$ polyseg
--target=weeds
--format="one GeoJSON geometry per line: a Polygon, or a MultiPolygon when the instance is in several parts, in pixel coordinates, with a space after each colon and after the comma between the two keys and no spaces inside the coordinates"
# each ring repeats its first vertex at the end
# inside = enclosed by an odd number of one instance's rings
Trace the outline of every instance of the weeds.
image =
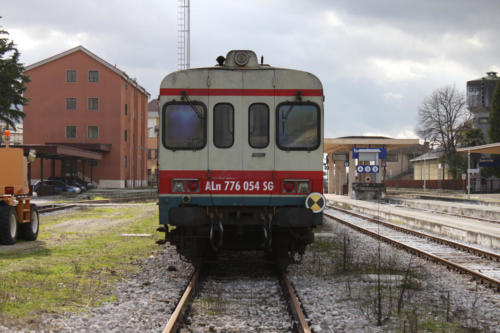
{"type": "Polygon", "coordinates": [[[148,255],[157,247],[151,238],[136,237],[125,240],[118,235],[122,233],[151,233],[158,221],[157,211],[153,205],[145,205],[140,208],[129,209],[115,208],[103,208],[84,210],[81,214],[86,217],[103,215],[107,219],[115,219],[123,222],[93,234],[67,231],[46,231],[49,226],[73,219],[81,219],[80,213],[72,213],[62,216],[55,215],[48,217],[48,226],[44,217],[39,234],[48,248],[34,249],[27,252],[4,255],[0,259],[0,323],[9,323],[12,319],[23,320],[38,316],[42,312],[79,311],[115,298],[111,293],[113,283],[138,268],[132,263],[138,258],[148,255]],[[64,242],[52,241],[65,238],[64,242]]]}

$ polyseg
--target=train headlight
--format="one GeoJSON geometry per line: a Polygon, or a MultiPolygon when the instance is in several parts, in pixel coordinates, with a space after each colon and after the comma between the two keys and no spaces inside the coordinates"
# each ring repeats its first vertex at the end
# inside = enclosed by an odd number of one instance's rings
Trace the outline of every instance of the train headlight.
{"type": "Polygon", "coordinates": [[[199,190],[199,181],[197,180],[189,180],[188,183],[188,188],[189,192],[198,192],[199,190]]]}
{"type": "Polygon", "coordinates": [[[297,188],[297,192],[300,193],[308,193],[310,192],[310,188],[309,181],[300,181],[302,182],[298,182],[297,188]]]}
{"type": "Polygon", "coordinates": [[[172,185],[172,192],[183,192],[185,191],[184,180],[173,180],[172,185]]]}
{"type": "Polygon", "coordinates": [[[287,193],[294,192],[295,188],[295,182],[291,181],[284,181],[283,186],[283,191],[287,193]]]}
{"type": "Polygon", "coordinates": [[[248,63],[250,58],[248,54],[246,52],[240,51],[241,52],[236,52],[234,56],[234,60],[237,66],[244,66],[248,63]]]}

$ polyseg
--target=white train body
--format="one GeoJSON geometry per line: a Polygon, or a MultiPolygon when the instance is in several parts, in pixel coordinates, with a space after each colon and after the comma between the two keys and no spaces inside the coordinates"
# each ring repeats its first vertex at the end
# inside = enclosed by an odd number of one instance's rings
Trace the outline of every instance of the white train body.
{"type": "MultiPolygon", "coordinates": [[[[320,80],[310,73],[259,64],[253,51],[230,51],[225,59],[220,57],[218,66],[184,70],[169,74],[162,81],[160,91],[159,187],[160,224],[176,226],[175,230],[167,233],[166,238],[179,247],[190,258],[190,253],[203,251],[206,243],[213,250],[224,248],[267,248],[277,252],[277,247],[288,247],[288,251],[302,252],[312,240],[312,227],[321,223],[320,202],[311,209],[306,208],[306,199],[313,191],[321,196],[323,180],[322,164],[323,148],[323,92],[320,80]],[[289,232],[300,231],[299,239],[287,240],[289,232]]],[[[322,200],[317,195],[315,201],[322,200]]]]}

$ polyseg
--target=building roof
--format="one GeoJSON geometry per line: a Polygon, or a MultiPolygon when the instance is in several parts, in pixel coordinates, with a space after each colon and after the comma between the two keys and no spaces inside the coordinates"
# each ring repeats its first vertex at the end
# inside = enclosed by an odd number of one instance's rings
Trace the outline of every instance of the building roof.
{"type": "Polygon", "coordinates": [[[497,143],[492,143],[484,145],[467,147],[459,148],[457,150],[458,153],[462,153],[462,154],[470,152],[471,153],[492,154],[500,154],[500,142],[495,142],[497,143]]]}
{"type": "Polygon", "coordinates": [[[150,93],[146,91],[143,87],[138,84],[134,78],[130,78],[125,71],[123,71],[116,67],[116,65],[112,65],[103,59],[99,57],[84,47],[80,45],[73,48],[40,61],[25,67],[25,71],[29,71],[38,67],[76,52],[81,51],[83,52],[109,69],[117,74],[130,84],[149,97],[150,93]]]}
{"type": "Polygon", "coordinates": [[[426,160],[433,160],[441,158],[443,156],[443,152],[441,151],[431,151],[417,157],[410,160],[410,162],[416,162],[426,160]]]}
{"type": "Polygon", "coordinates": [[[362,147],[385,147],[389,151],[399,148],[417,145],[419,144],[419,139],[396,139],[384,137],[362,136],[349,136],[351,137],[331,138],[324,138],[324,152],[327,153],[333,152],[348,151],[355,147],[359,148],[362,147]]]}
{"type": "Polygon", "coordinates": [[[159,100],[157,99],[152,99],[148,104],[148,112],[158,112],[159,110],[159,100]]]}

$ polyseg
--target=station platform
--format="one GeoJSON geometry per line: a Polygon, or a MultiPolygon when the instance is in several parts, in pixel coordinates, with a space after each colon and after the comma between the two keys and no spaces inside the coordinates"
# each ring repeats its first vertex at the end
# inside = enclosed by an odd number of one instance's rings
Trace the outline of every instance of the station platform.
{"type": "MultiPolygon", "coordinates": [[[[496,216],[500,211],[496,205],[462,203],[433,200],[429,201],[426,205],[430,205],[436,209],[416,207],[418,210],[403,206],[403,204],[399,205],[390,204],[383,202],[364,201],[351,199],[345,196],[330,194],[324,194],[330,206],[331,205],[353,210],[379,218],[381,218],[393,223],[406,225],[413,228],[445,236],[460,241],[477,244],[489,249],[500,250],[500,221],[494,222],[483,221],[471,218],[480,214],[496,216]],[[450,213],[451,207],[456,207],[459,216],[440,214],[436,211],[446,212],[450,213]]],[[[423,200],[416,200],[418,201],[415,205],[419,204],[424,205],[423,200]]],[[[495,197],[492,202],[496,202],[495,197]]],[[[489,217],[489,219],[497,219],[489,217]]],[[[412,200],[405,200],[409,202],[412,200]]]]}

